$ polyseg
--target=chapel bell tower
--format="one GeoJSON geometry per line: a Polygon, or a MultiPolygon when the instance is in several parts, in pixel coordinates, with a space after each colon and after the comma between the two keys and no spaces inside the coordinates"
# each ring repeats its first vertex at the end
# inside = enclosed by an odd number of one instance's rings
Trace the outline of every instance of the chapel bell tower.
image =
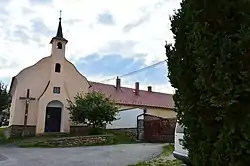
{"type": "MultiPolygon", "coordinates": [[[[61,10],[60,13],[58,28],[57,31],[56,36],[51,39],[50,44],[52,44],[51,55],[51,63],[52,67],[50,79],[50,86],[52,86],[48,88],[52,88],[51,92],[53,92],[54,97],[60,97],[65,96],[63,89],[62,91],[64,84],[64,64],[66,60],[65,59],[65,47],[68,41],[63,37],[62,27],[61,22],[61,10]]],[[[62,97],[60,100],[59,98],[56,100],[64,102],[63,101],[62,97]]]]}
{"type": "Polygon", "coordinates": [[[51,52],[52,58],[55,60],[56,59],[60,61],[60,60],[64,59],[65,55],[65,48],[68,41],[63,37],[62,27],[61,22],[61,10],[60,13],[59,23],[56,36],[51,39],[50,44],[52,44],[52,48],[51,52]]]}

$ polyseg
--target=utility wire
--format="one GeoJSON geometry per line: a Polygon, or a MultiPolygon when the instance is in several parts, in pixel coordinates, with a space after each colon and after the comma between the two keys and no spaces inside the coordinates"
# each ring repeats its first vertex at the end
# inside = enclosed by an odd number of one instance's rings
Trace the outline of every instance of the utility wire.
{"type": "Polygon", "coordinates": [[[164,60],[156,63],[142,68],[128,73],[115,77],[101,81],[99,82],[105,82],[116,79],[118,77],[119,78],[128,76],[133,75],[148,69],[151,68],[152,68],[161,64],[167,61],[168,60],[164,60]]]}

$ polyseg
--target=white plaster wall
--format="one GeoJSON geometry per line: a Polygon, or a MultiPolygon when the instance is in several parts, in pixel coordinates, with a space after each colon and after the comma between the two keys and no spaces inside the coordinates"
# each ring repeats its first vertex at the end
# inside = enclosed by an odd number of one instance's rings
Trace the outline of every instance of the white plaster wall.
{"type": "MultiPolygon", "coordinates": [[[[122,111],[118,113],[117,118],[121,118],[113,122],[111,123],[113,124],[109,124],[105,127],[108,129],[112,129],[125,128],[136,128],[137,126],[137,116],[143,113],[143,109],[140,109],[137,108],[133,109],[122,111]]],[[[139,119],[141,119],[144,117],[142,116],[141,115],[139,119]]]]}
{"type": "Polygon", "coordinates": [[[28,113],[27,125],[36,125],[37,121],[38,102],[37,98],[41,95],[45,88],[50,78],[51,66],[51,58],[49,57],[45,57],[38,62],[34,65],[24,69],[16,76],[16,79],[15,84],[13,88],[15,89],[13,93],[12,94],[12,101],[10,111],[10,125],[23,125],[24,121],[25,105],[25,101],[18,98],[22,97],[26,97],[27,89],[30,89],[30,97],[34,97],[37,99],[35,100],[30,101],[28,113]]]}

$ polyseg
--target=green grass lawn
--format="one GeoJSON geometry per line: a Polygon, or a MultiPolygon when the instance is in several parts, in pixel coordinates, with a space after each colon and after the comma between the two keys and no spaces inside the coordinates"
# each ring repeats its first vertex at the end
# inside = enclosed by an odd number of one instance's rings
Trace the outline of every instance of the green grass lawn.
{"type": "Polygon", "coordinates": [[[5,144],[9,142],[9,140],[6,140],[4,136],[4,132],[6,128],[1,127],[0,130],[0,145],[1,145],[5,144]]]}
{"type": "Polygon", "coordinates": [[[172,154],[172,153],[174,149],[173,145],[166,145],[165,147],[164,145],[163,152],[162,151],[161,155],[156,158],[146,161],[138,163],[134,165],[128,165],[131,166],[181,166],[182,162],[181,161],[176,159],[172,160],[168,160],[167,157],[172,154]]]}
{"type": "Polygon", "coordinates": [[[6,139],[4,136],[4,131],[7,129],[5,127],[1,127],[0,130],[0,146],[2,146],[8,144],[17,142],[23,140],[23,138],[14,138],[6,139]]]}
{"type": "Polygon", "coordinates": [[[4,129],[6,128],[0,128],[0,144],[4,139],[4,129]]]}
{"type": "Polygon", "coordinates": [[[160,163],[155,163],[151,162],[149,163],[143,162],[133,165],[128,165],[131,166],[181,166],[182,162],[178,160],[170,160],[172,161],[167,161],[163,163],[164,162],[160,163]]]}
{"type": "Polygon", "coordinates": [[[46,134],[41,136],[31,137],[17,138],[5,139],[3,134],[4,130],[4,128],[0,128],[0,145],[5,145],[9,143],[11,143],[16,146],[25,148],[38,147],[48,148],[61,147],[69,147],[86,146],[107,145],[121,144],[136,143],[136,141],[134,137],[127,133],[114,131],[106,131],[100,135],[79,136],[75,136],[68,134],[62,133],[64,134],[58,133],[60,134],[46,134]]]}

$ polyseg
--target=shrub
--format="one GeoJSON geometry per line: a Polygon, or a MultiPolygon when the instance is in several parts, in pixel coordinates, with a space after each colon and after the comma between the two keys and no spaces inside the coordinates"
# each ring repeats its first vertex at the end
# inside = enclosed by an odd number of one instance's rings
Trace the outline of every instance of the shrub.
{"type": "Polygon", "coordinates": [[[68,109],[70,112],[72,121],[76,123],[86,124],[90,126],[94,128],[90,131],[91,133],[92,134],[97,134],[101,132],[105,124],[110,123],[116,120],[116,116],[118,112],[118,108],[115,103],[115,102],[106,97],[105,96],[104,94],[97,92],[91,92],[89,93],[84,94],[86,95],[81,94],[77,94],[73,101],[69,100],[68,101],[68,109]]]}

